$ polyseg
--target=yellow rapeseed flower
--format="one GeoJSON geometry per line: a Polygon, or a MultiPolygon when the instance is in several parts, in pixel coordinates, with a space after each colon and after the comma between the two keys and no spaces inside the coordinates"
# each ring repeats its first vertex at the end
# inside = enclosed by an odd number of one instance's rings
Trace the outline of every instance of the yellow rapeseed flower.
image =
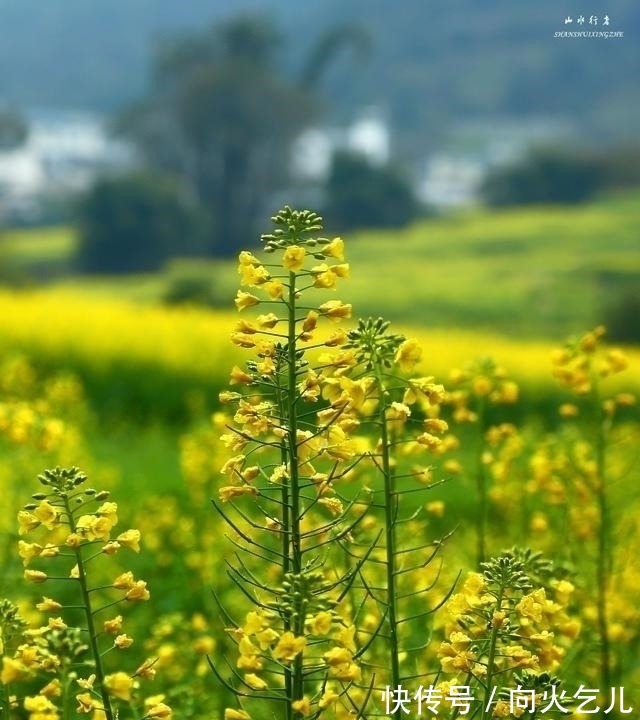
{"type": "Polygon", "coordinates": [[[131,692],[133,688],[133,678],[126,673],[119,670],[118,672],[108,675],[104,679],[104,686],[108,693],[110,695],[124,701],[129,701],[131,698],[131,692]]]}
{"type": "Polygon", "coordinates": [[[281,636],[272,652],[274,659],[283,662],[291,662],[298,654],[302,652],[306,644],[306,639],[302,636],[296,637],[292,632],[288,631],[281,636]]]}
{"type": "Polygon", "coordinates": [[[344,261],[344,242],[341,237],[336,237],[329,243],[322,248],[322,253],[327,257],[331,257],[336,259],[340,261],[344,261]]]}
{"type": "Polygon", "coordinates": [[[158,703],[152,706],[149,710],[146,711],[145,718],[158,718],[163,719],[172,717],[172,712],[171,708],[164,703],[158,703]]]}
{"type": "Polygon", "coordinates": [[[49,629],[62,631],[68,629],[66,624],[61,617],[56,618],[49,618],[48,623],[48,627],[49,629]]]}
{"type": "Polygon", "coordinates": [[[134,674],[134,677],[140,677],[146,679],[152,680],[155,678],[156,672],[154,665],[156,661],[155,659],[146,659],[137,669],[134,674]]]}
{"type": "Polygon", "coordinates": [[[539,623],[542,621],[542,613],[546,603],[546,594],[544,588],[539,588],[521,597],[522,598],[515,608],[523,618],[529,619],[539,623]]]}
{"type": "Polygon", "coordinates": [[[356,632],[356,628],[354,624],[340,628],[334,637],[335,641],[341,646],[349,650],[353,653],[356,651],[355,636],[356,632]]]}
{"type": "Polygon", "coordinates": [[[285,285],[279,280],[271,280],[263,285],[264,289],[271,300],[275,300],[282,299],[284,295],[285,285]]]}
{"type": "Polygon", "coordinates": [[[100,516],[104,518],[110,523],[113,528],[118,522],[117,512],[118,508],[117,503],[113,502],[104,502],[96,511],[96,515],[100,516]]]}
{"type": "Polygon", "coordinates": [[[395,361],[402,372],[410,372],[420,360],[422,355],[422,350],[416,339],[406,339],[399,347],[395,356],[395,361]]]}
{"type": "Polygon", "coordinates": [[[238,710],[230,708],[226,708],[224,714],[224,720],[252,720],[250,716],[246,712],[242,710],[238,710]]]}
{"type": "Polygon", "coordinates": [[[330,704],[334,703],[338,700],[340,696],[332,688],[328,688],[318,702],[318,707],[321,709],[326,709],[330,704]]]}
{"type": "Polygon", "coordinates": [[[311,618],[309,620],[309,629],[312,634],[317,635],[325,635],[329,633],[332,627],[332,617],[331,613],[325,611],[321,611],[311,618]]]}
{"type": "Polygon", "coordinates": [[[22,540],[18,540],[18,554],[21,559],[22,557],[23,565],[25,568],[34,557],[38,557],[42,551],[42,546],[36,543],[28,543],[22,540]]]}
{"type": "Polygon", "coordinates": [[[254,673],[248,673],[244,675],[244,681],[251,689],[258,690],[262,690],[267,688],[267,683],[261,678],[254,673]]]}
{"type": "Polygon", "coordinates": [[[81,544],[83,539],[78,533],[72,532],[67,537],[64,544],[68,547],[75,548],[79,547],[81,544]]]}
{"type": "Polygon", "coordinates": [[[249,251],[241,251],[238,257],[238,261],[240,266],[245,265],[259,265],[260,261],[249,251]]]}
{"type": "Polygon", "coordinates": [[[260,328],[265,329],[273,329],[279,321],[278,316],[273,313],[268,313],[257,316],[257,322],[260,328]]]}
{"type": "Polygon", "coordinates": [[[122,545],[133,550],[134,552],[139,553],[140,551],[140,544],[141,534],[139,530],[135,529],[129,529],[118,536],[117,541],[122,545]]]}
{"type": "Polygon", "coordinates": [[[286,249],[283,255],[282,262],[283,267],[291,271],[295,272],[303,268],[306,251],[303,247],[292,245],[286,249]]]}
{"type": "Polygon", "coordinates": [[[239,384],[251,384],[253,381],[253,377],[247,373],[238,366],[234,365],[231,372],[230,381],[230,385],[239,384]]]}
{"type": "Polygon", "coordinates": [[[313,287],[327,289],[335,287],[337,275],[331,272],[331,269],[325,262],[320,265],[314,267],[310,270],[314,277],[313,283],[313,287]]]}
{"type": "Polygon", "coordinates": [[[103,627],[104,631],[109,634],[115,634],[119,633],[122,628],[123,620],[122,616],[120,614],[114,618],[104,622],[103,627]]]}
{"type": "Polygon", "coordinates": [[[117,635],[114,641],[114,646],[119,649],[124,649],[128,648],[133,644],[134,640],[129,636],[125,634],[117,635]]]}
{"type": "Polygon", "coordinates": [[[252,294],[242,291],[238,290],[237,295],[235,300],[235,304],[238,310],[241,311],[249,307],[256,305],[260,303],[260,299],[252,294]]]}
{"type": "Polygon", "coordinates": [[[311,705],[310,700],[306,697],[301,698],[292,702],[292,709],[306,717],[311,713],[311,705]]]}
{"type": "Polygon", "coordinates": [[[112,584],[114,588],[128,590],[135,586],[135,582],[134,577],[131,571],[126,572],[122,573],[116,578],[112,584]]]}
{"type": "Polygon", "coordinates": [[[218,494],[219,498],[222,502],[227,502],[237,497],[245,495],[251,495],[255,496],[259,493],[255,487],[247,485],[241,486],[226,486],[219,488],[218,494]]]}
{"type": "Polygon", "coordinates": [[[247,635],[253,635],[269,624],[261,611],[250,611],[246,614],[245,623],[242,628],[242,631],[247,635]]]}
{"type": "Polygon", "coordinates": [[[58,524],[60,516],[60,511],[49,503],[47,500],[42,500],[34,510],[33,513],[40,523],[45,526],[48,530],[52,530],[58,524]]]}
{"type": "Polygon", "coordinates": [[[40,690],[39,694],[48,697],[58,697],[62,695],[62,686],[60,681],[58,678],[54,678],[40,690]]]}
{"type": "Polygon", "coordinates": [[[329,268],[331,273],[342,279],[349,278],[350,272],[350,265],[347,263],[343,263],[334,265],[329,268]]]}
{"type": "Polygon", "coordinates": [[[26,696],[23,703],[24,709],[28,712],[33,713],[32,718],[36,717],[40,719],[47,718],[50,720],[54,720],[54,718],[58,718],[58,714],[56,706],[51,701],[49,698],[42,695],[38,695],[36,696],[26,696]]]}
{"type": "Polygon", "coordinates": [[[93,697],[90,692],[81,693],[76,696],[76,700],[78,704],[76,708],[76,712],[81,713],[89,713],[98,707],[97,701],[93,697]]]}
{"type": "Polygon", "coordinates": [[[24,570],[24,578],[29,581],[35,583],[41,583],[45,582],[48,578],[47,574],[41,571],[35,570],[24,570]]]}
{"type": "Polygon", "coordinates": [[[78,678],[76,681],[79,687],[85,690],[92,690],[94,686],[96,678],[95,673],[86,678],[78,678]]]}
{"type": "Polygon", "coordinates": [[[256,266],[248,264],[242,264],[238,267],[238,271],[241,276],[240,285],[254,287],[263,284],[269,280],[270,276],[267,270],[261,265],[256,266]]]}
{"type": "Polygon", "coordinates": [[[339,300],[331,300],[320,305],[318,309],[321,314],[333,321],[337,321],[341,319],[346,319],[351,317],[352,306],[350,304],[346,304],[339,300]]]}
{"type": "Polygon", "coordinates": [[[125,600],[133,602],[138,601],[145,601],[150,598],[150,594],[147,588],[146,582],[141,580],[137,580],[134,585],[125,595],[125,600]]]}
{"type": "Polygon", "coordinates": [[[42,602],[36,604],[37,609],[42,612],[56,612],[62,609],[62,605],[56,601],[52,599],[44,596],[42,602]]]}
{"type": "Polygon", "coordinates": [[[40,525],[40,520],[33,514],[27,511],[22,510],[18,512],[19,534],[22,535],[27,533],[36,528],[40,525]]]}
{"type": "Polygon", "coordinates": [[[22,680],[28,675],[28,669],[21,661],[8,657],[3,657],[2,662],[2,670],[0,673],[0,682],[5,685],[22,680]]]}
{"type": "Polygon", "coordinates": [[[107,541],[110,535],[111,525],[103,518],[93,515],[84,515],[77,519],[75,530],[77,534],[81,537],[89,541],[102,540],[107,541]]]}

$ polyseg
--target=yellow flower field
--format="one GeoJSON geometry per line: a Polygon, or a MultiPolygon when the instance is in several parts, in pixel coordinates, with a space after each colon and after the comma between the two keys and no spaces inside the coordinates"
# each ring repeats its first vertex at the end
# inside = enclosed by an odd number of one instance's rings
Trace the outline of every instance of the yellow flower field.
{"type": "MultiPolygon", "coordinates": [[[[94,297],[78,292],[54,289],[29,292],[0,292],[0,340],[6,351],[19,350],[47,362],[49,366],[85,367],[98,374],[105,373],[115,364],[161,369],[171,375],[212,383],[217,387],[225,383],[230,366],[240,357],[240,352],[227,341],[237,321],[236,311],[220,312],[194,308],[172,308],[121,301],[116,298],[94,297]]],[[[424,370],[445,380],[453,368],[459,368],[477,356],[495,357],[521,383],[536,389],[550,386],[549,362],[555,343],[540,341],[529,341],[467,330],[427,330],[396,326],[395,330],[417,338],[424,349],[424,370]]],[[[640,349],[628,349],[633,368],[640,368],[640,349]]],[[[640,388],[640,373],[634,372],[629,380],[634,388],[640,388]]]]}
{"type": "Polygon", "coordinates": [[[59,289],[0,293],[0,471],[4,504],[0,524],[0,720],[144,719],[311,720],[419,716],[494,718],[586,717],[594,711],[618,719],[640,705],[640,563],[637,404],[640,351],[608,346],[604,327],[588,328],[562,346],[457,330],[412,331],[377,319],[357,319],[357,309],[339,299],[350,274],[348,244],[319,237],[320,219],[312,213],[284,209],[265,240],[268,253],[240,253],[236,308],[227,312],[145,305],[59,289]],[[151,441],[144,460],[134,464],[132,454],[151,441]]]}

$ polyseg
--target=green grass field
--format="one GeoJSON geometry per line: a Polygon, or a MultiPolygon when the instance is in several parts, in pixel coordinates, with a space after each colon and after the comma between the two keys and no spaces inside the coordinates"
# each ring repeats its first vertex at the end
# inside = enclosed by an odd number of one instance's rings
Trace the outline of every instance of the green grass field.
{"type": "MultiPolygon", "coordinates": [[[[636,293],[640,285],[640,203],[634,194],[604,198],[588,206],[515,209],[499,212],[475,211],[423,221],[399,231],[365,231],[344,239],[352,278],[340,282],[335,296],[354,304],[354,317],[383,316],[408,333],[418,330],[429,358],[426,369],[436,374],[479,355],[493,355],[545,405],[555,395],[548,368],[549,349],[566,337],[607,321],[608,308],[627,293],[636,293]]],[[[237,316],[232,302],[239,284],[235,261],[174,260],[162,273],[113,277],[78,276],[71,273],[77,238],[70,228],[5,232],[0,238],[0,256],[25,276],[48,278],[46,291],[1,299],[5,321],[0,329],[3,346],[25,352],[46,367],[66,367],[80,374],[99,406],[121,408],[148,418],[156,411],[167,417],[182,417],[187,394],[207,395],[206,407],[224,383],[234,353],[227,338],[237,316]],[[202,290],[217,312],[190,310],[167,314],[154,306],[182,284],[202,290]]],[[[634,372],[631,384],[640,382],[634,372]]]]}
{"type": "MultiPolygon", "coordinates": [[[[498,212],[476,211],[423,221],[403,230],[358,232],[346,238],[352,277],[339,297],[353,303],[361,316],[379,315],[414,326],[475,328],[512,336],[556,339],[606,320],[609,308],[640,285],[640,205],[637,194],[605,198],[589,206],[516,209],[498,212]]],[[[48,277],[63,287],[95,295],[120,297],[145,302],[161,300],[175,284],[192,281],[205,288],[210,304],[229,309],[237,284],[234,261],[173,261],[162,274],[121,277],[80,277],[69,274],[70,262],[77,240],[70,229],[49,230],[7,233],[3,239],[5,254],[26,272],[31,268],[48,277]]]]}

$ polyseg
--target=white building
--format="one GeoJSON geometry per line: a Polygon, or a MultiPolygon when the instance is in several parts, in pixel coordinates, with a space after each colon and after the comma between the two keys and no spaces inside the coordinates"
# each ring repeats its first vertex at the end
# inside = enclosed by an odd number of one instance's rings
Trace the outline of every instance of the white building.
{"type": "Polygon", "coordinates": [[[23,145],[10,151],[0,152],[0,219],[9,217],[24,220],[36,218],[44,198],[60,198],[86,189],[99,172],[129,166],[133,159],[133,151],[127,144],[110,138],[104,123],[99,117],[85,113],[45,111],[28,114],[29,136],[23,145]]]}

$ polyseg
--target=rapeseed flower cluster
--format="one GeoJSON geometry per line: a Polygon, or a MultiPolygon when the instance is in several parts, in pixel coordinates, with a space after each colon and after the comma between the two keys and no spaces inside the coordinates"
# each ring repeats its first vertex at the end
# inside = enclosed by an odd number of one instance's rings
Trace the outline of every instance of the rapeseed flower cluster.
{"type": "Polygon", "coordinates": [[[569,431],[574,435],[570,457],[572,472],[571,480],[565,485],[573,490],[569,514],[575,537],[582,542],[592,542],[592,553],[584,555],[595,558],[591,568],[585,571],[591,575],[596,592],[595,603],[592,614],[592,630],[599,640],[599,678],[603,687],[610,687],[616,670],[613,651],[615,618],[612,614],[613,584],[614,524],[612,518],[611,484],[617,471],[610,461],[610,445],[617,440],[614,435],[622,410],[636,403],[636,398],[628,393],[605,394],[605,390],[610,378],[626,370],[630,364],[627,356],[620,349],[604,347],[605,327],[599,326],[579,338],[571,340],[555,352],[552,358],[554,377],[573,394],[577,401],[561,405],[560,414],[570,427],[569,431]]]}
{"type": "Polygon", "coordinates": [[[491,540],[488,533],[489,504],[491,493],[497,500],[504,496],[499,487],[493,488],[491,482],[494,477],[499,483],[504,480],[518,454],[518,442],[515,438],[514,427],[507,423],[493,424],[493,407],[516,404],[519,397],[519,386],[509,378],[507,372],[492,359],[486,357],[476,359],[463,370],[454,369],[449,373],[453,389],[447,395],[446,402],[450,409],[452,421],[460,425],[471,424],[472,432],[471,444],[476,446],[475,463],[466,470],[471,477],[463,478],[475,484],[476,500],[475,537],[477,563],[483,562],[490,553],[488,547],[491,540]],[[495,458],[495,450],[498,445],[503,445],[501,457],[495,458]],[[502,442],[510,437],[515,439],[509,444],[502,442]]]}
{"type": "Polygon", "coordinates": [[[440,644],[438,655],[445,682],[453,685],[473,683],[485,708],[491,701],[494,716],[502,716],[499,701],[503,691],[520,684],[523,671],[532,679],[550,677],[560,668],[569,642],[575,639],[580,627],[568,616],[567,605],[575,587],[569,581],[554,579],[551,573],[551,565],[535,554],[514,551],[482,564],[482,572],[468,574],[458,593],[451,596],[445,605],[447,620],[444,628],[446,640],[440,644]],[[536,577],[539,583],[544,578],[549,588],[534,585],[530,576],[536,577]]]}
{"type": "MultiPolygon", "coordinates": [[[[22,640],[10,655],[5,646],[0,681],[6,686],[48,675],[54,676],[41,686],[37,695],[25,697],[24,707],[32,720],[46,717],[55,720],[73,697],[78,713],[89,714],[96,719],[114,720],[118,713],[117,708],[124,703],[133,709],[140,699],[140,680],[153,676],[152,661],[147,661],[136,670],[107,672],[107,656],[118,656],[135,642],[127,632],[120,612],[125,606],[149,600],[150,595],[145,581],[136,578],[131,571],[120,572],[105,583],[96,584],[100,578],[96,565],[121,552],[139,553],[141,536],[135,527],[117,532],[118,506],[109,499],[109,493],[85,487],[87,477],[76,468],[64,469],[57,468],[42,474],[39,479],[45,490],[33,495],[33,501],[18,512],[19,535],[18,552],[24,567],[24,578],[53,594],[60,590],[60,600],[45,595],[35,608],[50,617],[40,628],[24,630],[22,640]]],[[[142,713],[134,711],[139,718],[168,718],[171,714],[170,707],[159,701],[147,705],[142,713]]]]}
{"type": "MultiPolygon", "coordinates": [[[[275,231],[263,237],[267,257],[281,253],[279,263],[263,261],[247,251],[239,255],[240,289],[235,302],[240,313],[255,308],[257,318],[240,320],[231,338],[234,345],[254,352],[254,359],[231,369],[230,390],[220,394],[222,403],[232,408],[228,425],[220,439],[230,452],[220,469],[225,483],[218,489],[219,512],[227,518],[245,552],[242,564],[232,571],[238,586],[253,585],[261,597],[245,620],[228,630],[238,644],[237,695],[283,702],[286,717],[315,716],[340,697],[336,712],[346,714],[368,700],[363,669],[377,673],[376,683],[384,683],[384,673],[374,668],[384,656],[393,658],[391,677],[399,681],[402,650],[398,628],[411,619],[400,612],[398,594],[412,583],[410,572],[424,572],[423,560],[411,568],[398,566],[401,545],[406,562],[423,554],[428,544],[421,542],[410,549],[400,542],[397,481],[405,478],[427,488],[433,485],[425,456],[440,455],[456,444],[439,412],[447,393],[432,377],[406,377],[422,359],[418,342],[390,333],[384,320],[361,321],[354,330],[332,329],[332,324],[351,317],[351,305],[336,299],[308,302],[316,291],[332,291],[349,273],[342,240],[319,238],[320,219],[312,213],[284,210],[274,218],[275,231]],[[382,515],[383,531],[375,533],[375,515],[382,515]],[[327,576],[325,559],[330,554],[333,572],[327,576]],[[282,591],[278,592],[272,583],[282,577],[282,591]],[[354,619],[361,616],[365,619],[357,631],[354,619]],[[387,579],[388,588],[374,591],[387,579]],[[365,489],[353,488],[357,480],[365,489]]],[[[203,467],[192,452],[192,468],[203,467]]],[[[250,701],[244,709],[227,711],[249,713],[250,701]]]]}
{"type": "MultiPolygon", "coordinates": [[[[240,320],[230,338],[237,347],[253,351],[253,359],[231,368],[231,390],[221,393],[221,402],[232,408],[228,424],[220,439],[230,453],[219,469],[225,481],[218,491],[218,509],[238,535],[238,544],[245,549],[244,559],[231,573],[238,585],[250,582],[258,593],[256,608],[248,613],[244,622],[228,629],[238,648],[236,695],[266,699],[281,706],[284,718],[314,716],[361,676],[355,645],[351,650],[336,642],[343,619],[339,587],[354,580],[337,567],[338,579],[325,567],[329,542],[348,538],[354,522],[347,516],[353,503],[340,494],[339,486],[350,479],[368,446],[367,439],[354,435],[369,387],[365,381],[351,381],[345,376],[356,363],[355,352],[342,349],[348,339],[344,330],[330,330],[331,324],[350,317],[351,306],[336,299],[309,302],[313,291],[333,291],[349,274],[342,240],[318,237],[322,224],[316,214],[285,209],[274,218],[275,231],[263,237],[267,256],[279,256],[279,262],[264,262],[248,251],[240,253],[238,270],[242,289],[236,295],[236,308],[241,312],[256,307],[257,318],[240,320]],[[342,683],[328,694],[332,678],[342,683]],[[238,502],[252,503],[240,511],[238,502]]],[[[227,708],[226,717],[249,717],[250,699],[246,709],[227,708]]]]}

